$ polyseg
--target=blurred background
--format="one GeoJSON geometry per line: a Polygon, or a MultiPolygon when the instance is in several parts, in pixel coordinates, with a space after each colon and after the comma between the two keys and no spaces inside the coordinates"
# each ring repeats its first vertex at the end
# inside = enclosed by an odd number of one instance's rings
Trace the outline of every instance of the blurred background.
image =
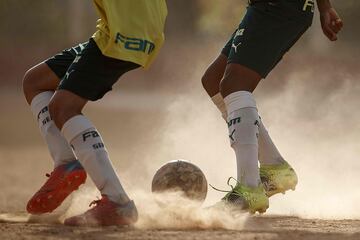
{"type": "MultiPolygon", "coordinates": [[[[246,9],[246,0],[168,0],[169,13],[166,28],[166,42],[158,58],[150,70],[135,70],[122,77],[111,92],[98,102],[89,104],[85,111],[101,132],[120,177],[130,194],[139,189],[150,193],[151,179],[156,169],[169,160],[181,158],[190,160],[202,168],[211,184],[226,190],[226,179],[236,173],[234,155],[228,144],[226,125],[202,88],[200,79],[206,68],[217,55],[239,23],[246,9]]],[[[259,111],[274,141],[284,156],[297,170],[300,181],[296,191],[272,198],[269,213],[328,218],[360,218],[360,191],[357,187],[360,181],[360,115],[358,110],[360,106],[360,2],[356,0],[332,0],[333,4],[346,24],[336,43],[329,42],[322,33],[317,11],[315,15],[313,26],[284,58],[267,79],[263,80],[255,92],[259,111]]],[[[45,180],[45,173],[52,171],[52,163],[35,121],[22,94],[21,80],[26,70],[62,50],[87,40],[95,30],[96,13],[90,0],[54,0],[50,1],[0,0],[0,47],[0,106],[2,110],[0,117],[0,189],[0,212],[24,211],[26,202],[45,180]]],[[[206,204],[211,204],[221,198],[222,194],[210,189],[206,204]]],[[[87,189],[93,189],[93,184],[88,180],[87,189]]]]}

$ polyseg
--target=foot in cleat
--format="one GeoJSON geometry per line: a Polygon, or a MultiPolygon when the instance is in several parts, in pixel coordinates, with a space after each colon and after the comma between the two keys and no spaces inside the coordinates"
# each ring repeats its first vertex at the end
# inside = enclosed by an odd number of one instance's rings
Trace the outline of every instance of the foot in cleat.
{"type": "Polygon", "coordinates": [[[47,174],[48,179],[38,192],[37,191],[29,201],[27,205],[27,211],[31,214],[40,214],[47,213],[51,212],[61,205],[61,204],[69,194],[78,189],[81,184],[85,183],[86,179],[86,173],[79,161],[75,160],[66,164],[56,167],[51,174],[47,174]]]}
{"type": "MultiPolygon", "coordinates": [[[[226,191],[227,193],[222,199],[220,203],[216,204],[216,207],[226,208],[227,210],[234,211],[246,211],[253,214],[257,212],[261,213],[265,213],[269,206],[269,201],[262,184],[257,187],[248,187],[236,181],[237,183],[235,187],[231,186],[232,190],[230,191],[226,191]]],[[[229,180],[228,183],[230,186],[229,180]]],[[[230,178],[230,180],[234,178],[230,178]]],[[[217,190],[219,189],[213,188],[217,190]]]]}
{"type": "Polygon", "coordinates": [[[109,200],[107,196],[103,195],[101,200],[97,200],[92,202],[89,206],[95,204],[96,206],[82,214],[77,216],[71,217],[65,220],[64,224],[70,226],[87,226],[91,227],[104,226],[114,226],[112,225],[121,226],[132,225],[137,221],[138,217],[138,213],[135,205],[133,201],[129,201],[128,203],[122,205],[109,200]]]}
{"type": "Polygon", "coordinates": [[[260,165],[260,174],[261,180],[264,186],[266,193],[268,197],[278,193],[284,193],[290,189],[295,190],[298,180],[297,176],[293,168],[286,162],[276,165],[260,165]]]}

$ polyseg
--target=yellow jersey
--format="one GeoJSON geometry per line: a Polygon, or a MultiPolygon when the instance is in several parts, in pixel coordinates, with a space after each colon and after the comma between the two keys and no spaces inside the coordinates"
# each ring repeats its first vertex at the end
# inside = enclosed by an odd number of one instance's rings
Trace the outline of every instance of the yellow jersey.
{"type": "Polygon", "coordinates": [[[100,18],[97,22],[97,31],[94,33],[93,38],[104,55],[110,57],[122,60],[136,63],[146,68],[148,68],[157,55],[164,41],[164,27],[167,14],[166,0],[93,0],[100,18]]]}

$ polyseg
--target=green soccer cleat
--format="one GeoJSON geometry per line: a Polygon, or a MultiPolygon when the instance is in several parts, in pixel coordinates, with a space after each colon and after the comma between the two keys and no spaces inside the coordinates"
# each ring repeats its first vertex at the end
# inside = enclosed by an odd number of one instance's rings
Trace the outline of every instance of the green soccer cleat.
{"type": "Polygon", "coordinates": [[[286,162],[276,165],[260,165],[260,177],[265,189],[267,197],[270,197],[277,193],[281,193],[285,194],[286,191],[291,189],[295,190],[298,180],[297,176],[293,168],[286,162]]]}
{"type": "MultiPolygon", "coordinates": [[[[223,191],[228,193],[223,197],[221,202],[216,205],[220,206],[221,205],[226,208],[232,210],[243,210],[253,214],[257,212],[262,213],[266,212],[269,206],[269,201],[263,186],[262,184],[255,188],[245,186],[237,181],[236,187],[230,186],[229,181],[234,178],[229,178],[228,182],[229,186],[233,189],[230,191],[223,191]]],[[[222,191],[220,190],[213,187],[215,190],[222,191]]]]}

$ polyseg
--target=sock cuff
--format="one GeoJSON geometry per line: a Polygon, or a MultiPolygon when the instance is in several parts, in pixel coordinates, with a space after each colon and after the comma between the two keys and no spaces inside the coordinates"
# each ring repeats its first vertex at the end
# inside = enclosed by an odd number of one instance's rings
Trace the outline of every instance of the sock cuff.
{"type": "Polygon", "coordinates": [[[94,128],[96,128],[94,126],[85,116],[81,115],[78,115],[71,118],[67,121],[66,121],[61,130],[62,133],[65,138],[68,142],[69,143],[76,137],[83,132],[89,129],[94,128]]]}
{"type": "Polygon", "coordinates": [[[211,98],[214,104],[215,104],[222,114],[222,115],[226,121],[226,118],[227,112],[225,103],[223,98],[221,94],[222,93],[218,93],[212,97],[211,98]]]}
{"type": "Polygon", "coordinates": [[[239,109],[244,108],[250,107],[253,108],[257,108],[256,106],[256,102],[252,94],[253,93],[251,93],[247,91],[238,91],[231,94],[224,98],[224,101],[228,112],[228,116],[229,114],[239,109]]]}
{"type": "Polygon", "coordinates": [[[49,104],[50,100],[52,97],[54,93],[53,91],[46,91],[40,93],[33,98],[30,105],[32,113],[33,113],[36,118],[37,116],[42,109],[49,104]]]}

